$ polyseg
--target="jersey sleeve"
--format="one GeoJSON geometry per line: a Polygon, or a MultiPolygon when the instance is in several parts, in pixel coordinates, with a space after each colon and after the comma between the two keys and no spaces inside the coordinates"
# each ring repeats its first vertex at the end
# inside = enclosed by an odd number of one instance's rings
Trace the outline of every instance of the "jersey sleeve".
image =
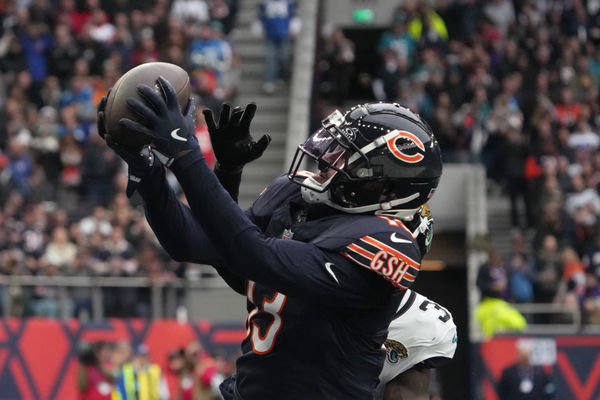
{"type": "Polygon", "coordinates": [[[413,284],[420,269],[420,253],[417,242],[410,232],[399,225],[398,229],[391,229],[362,236],[345,246],[341,254],[356,264],[381,276],[395,287],[406,290],[413,284]]]}
{"type": "Polygon", "coordinates": [[[225,262],[201,227],[194,218],[189,208],[179,200],[166,181],[164,167],[155,167],[147,177],[140,182],[139,191],[144,203],[145,214],[150,226],[163,247],[174,260],[179,261],[213,265],[219,274],[233,290],[239,293],[244,294],[244,280],[228,269],[225,262]]]}
{"type": "Polygon", "coordinates": [[[287,295],[303,297],[316,302],[342,306],[369,307],[376,301],[380,301],[381,295],[373,295],[379,288],[368,285],[362,270],[358,269],[337,253],[329,253],[310,243],[266,237],[248,216],[242,212],[225,191],[207,165],[199,150],[187,154],[174,162],[172,168],[185,193],[194,216],[224,259],[231,270],[246,279],[258,282],[287,295]]]}

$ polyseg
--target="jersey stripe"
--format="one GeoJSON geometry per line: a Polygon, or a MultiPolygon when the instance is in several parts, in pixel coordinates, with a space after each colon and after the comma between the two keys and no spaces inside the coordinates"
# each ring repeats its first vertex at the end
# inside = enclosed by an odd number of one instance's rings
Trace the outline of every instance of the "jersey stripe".
{"type": "MultiPolygon", "coordinates": [[[[397,287],[405,290],[412,285],[412,282],[406,279],[407,274],[406,270],[409,266],[405,263],[403,263],[404,267],[399,266],[396,271],[392,271],[392,275],[390,276],[383,274],[379,271],[372,268],[371,263],[367,264],[360,261],[355,257],[346,252],[342,252],[341,255],[349,259],[355,263],[365,268],[375,272],[380,275],[391,283],[397,287]],[[395,277],[402,276],[402,280],[401,278],[400,281],[395,277]]],[[[368,260],[372,261],[375,255],[368,260]]],[[[362,249],[364,252],[368,253],[366,250],[362,249]]],[[[367,258],[366,256],[362,255],[360,256],[367,258]]],[[[361,249],[360,247],[356,246],[356,248],[361,249]]],[[[410,278],[414,281],[414,277],[410,278]]]]}
{"type": "Polygon", "coordinates": [[[403,228],[406,232],[410,234],[413,239],[417,238],[406,226],[401,220],[395,218],[391,218],[386,216],[379,216],[377,217],[386,220],[389,225],[392,226],[399,227],[403,228]]]}
{"type": "MultiPolygon", "coordinates": [[[[408,287],[412,285],[412,283],[408,282],[404,279],[401,280],[401,282],[396,282],[392,279],[391,278],[384,275],[382,275],[383,277],[395,286],[405,290],[409,288],[408,287]]],[[[357,260],[356,258],[345,252],[342,252],[341,255],[344,256],[359,265],[363,267],[372,271],[374,271],[373,270],[370,265],[368,265],[357,260]]]]}
{"type": "MultiPolygon", "coordinates": [[[[419,270],[416,268],[410,265],[404,261],[400,257],[396,257],[395,254],[391,254],[391,256],[400,259],[400,260],[404,266],[403,269],[403,273],[406,278],[411,281],[415,281],[414,280],[418,274],[419,270]]],[[[375,259],[376,254],[376,252],[373,257],[369,259],[369,262],[373,260],[374,257],[375,259]]],[[[383,252],[387,254],[386,250],[380,249],[379,252],[383,252]]]]}
{"type": "Polygon", "coordinates": [[[378,240],[373,238],[369,236],[365,236],[360,239],[376,247],[389,253],[402,260],[412,267],[418,270],[420,269],[420,265],[416,261],[395,249],[378,240]]]}
{"type": "Polygon", "coordinates": [[[354,243],[353,243],[349,245],[348,244],[347,248],[369,259],[369,260],[373,258],[375,254],[370,252],[354,243]]]}

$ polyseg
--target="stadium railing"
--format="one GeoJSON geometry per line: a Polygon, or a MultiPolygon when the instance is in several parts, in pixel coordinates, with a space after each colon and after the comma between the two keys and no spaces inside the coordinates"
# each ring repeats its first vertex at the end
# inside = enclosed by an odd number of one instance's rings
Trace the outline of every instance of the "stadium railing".
{"type": "Polygon", "coordinates": [[[69,301],[69,288],[89,288],[91,301],[91,320],[98,321],[104,319],[105,315],[103,307],[103,288],[150,288],[150,307],[152,319],[169,318],[176,318],[178,303],[178,290],[182,291],[183,305],[190,309],[192,298],[192,291],[199,290],[221,289],[225,286],[223,280],[217,276],[204,277],[194,281],[178,278],[117,277],[55,276],[5,275],[0,277],[0,286],[5,287],[2,291],[2,316],[13,316],[13,307],[12,288],[19,287],[34,287],[39,286],[54,287],[58,289],[59,315],[61,319],[69,319],[67,302],[69,301]]]}

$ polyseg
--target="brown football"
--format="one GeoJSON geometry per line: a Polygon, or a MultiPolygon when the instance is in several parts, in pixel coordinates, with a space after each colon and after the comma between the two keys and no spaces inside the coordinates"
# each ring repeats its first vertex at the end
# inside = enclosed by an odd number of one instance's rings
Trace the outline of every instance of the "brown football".
{"type": "Polygon", "coordinates": [[[139,84],[145,84],[159,90],[155,83],[160,75],[171,83],[176,93],[180,105],[183,110],[187,106],[191,91],[189,77],[186,71],[177,65],[163,62],[152,62],[140,65],[126,72],[114,85],[107,99],[105,111],[105,127],[107,132],[115,142],[128,147],[139,147],[147,143],[144,138],[124,132],[119,125],[119,119],[126,118],[142,123],[139,116],[131,111],[126,104],[126,98],[134,97],[144,101],[135,88],[139,84]]]}

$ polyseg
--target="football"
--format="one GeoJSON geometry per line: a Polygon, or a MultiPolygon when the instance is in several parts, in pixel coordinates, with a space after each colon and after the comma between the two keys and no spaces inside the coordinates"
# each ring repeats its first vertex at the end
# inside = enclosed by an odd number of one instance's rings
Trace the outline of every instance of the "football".
{"type": "Polygon", "coordinates": [[[115,142],[127,147],[139,147],[146,144],[143,138],[137,136],[129,135],[120,128],[119,122],[122,118],[126,118],[143,123],[140,117],[129,109],[126,104],[126,98],[133,97],[143,100],[136,90],[137,84],[146,84],[159,91],[156,81],[160,75],[170,82],[176,92],[180,106],[184,109],[187,105],[191,91],[189,77],[186,71],[175,64],[160,62],[152,62],[140,65],[126,72],[114,85],[107,99],[105,111],[105,129],[115,142]]]}

